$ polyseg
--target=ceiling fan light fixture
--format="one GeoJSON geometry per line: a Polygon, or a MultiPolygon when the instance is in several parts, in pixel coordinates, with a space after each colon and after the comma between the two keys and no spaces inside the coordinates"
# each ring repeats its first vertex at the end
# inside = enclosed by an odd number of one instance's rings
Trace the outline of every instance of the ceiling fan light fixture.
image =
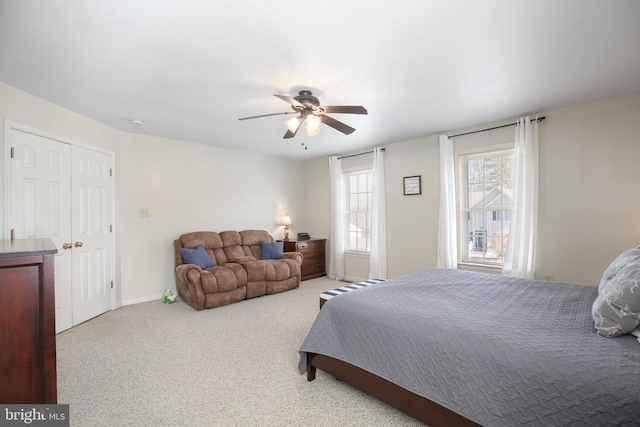
{"type": "Polygon", "coordinates": [[[304,90],[299,92],[298,96],[292,97],[288,95],[282,95],[274,94],[274,96],[288,103],[293,111],[264,114],[239,118],[239,120],[245,120],[279,115],[298,114],[298,116],[283,122],[288,129],[282,139],[287,139],[295,137],[301,126],[305,126],[307,135],[311,137],[318,134],[322,123],[346,135],[353,133],[355,129],[333,118],[326,114],[368,114],[367,110],[362,106],[336,106],[320,105],[318,98],[312,95],[311,91],[304,90]]]}
{"type": "Polygon", "coordinates": [[[321,120],[318,116],[311,114],[306,117],[307,134],[309,137],[317,135],[320,131],[321,120]]]}
{"type": "Polygon", "coordinates": [[[299,117],[295,117],[285,121],[286,126],[292,133],[296,133],[297,130],[300,125],[300,121],[299,117]]]}

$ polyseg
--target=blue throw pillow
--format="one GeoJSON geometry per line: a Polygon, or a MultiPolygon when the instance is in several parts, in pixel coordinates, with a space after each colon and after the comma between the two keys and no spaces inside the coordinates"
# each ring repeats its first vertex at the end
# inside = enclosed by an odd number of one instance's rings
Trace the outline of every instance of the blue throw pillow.
{"type": "Polygon", "coordinates": [[[215,266],[214,262],[206,251],[203,246],[199,246],[193,249],[184,248],[180,248],[180,252],[186,263],[191,264],[195,264],[199,266],[203,269],[211,268],[215,266]]]}
{"type": "Polygon", "coordinates": [[[261,260],[270,259],[283,259],[283,242],[277,242],[273,243],[265,242],[260,242],[261,248],[261,260]]]}

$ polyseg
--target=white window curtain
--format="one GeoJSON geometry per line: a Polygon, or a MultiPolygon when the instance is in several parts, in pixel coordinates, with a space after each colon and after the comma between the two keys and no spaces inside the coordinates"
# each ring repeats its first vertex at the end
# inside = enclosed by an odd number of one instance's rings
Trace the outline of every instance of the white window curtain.
{"type": "Polygon", "coordinates": [[[530,117],[520,118],[516,125],[514,152],[513,177],[513,198],[512,215],[509,228],[509,239],[502,274],[508,276],[530,279],[534,278],[536,230],[538,210],[538,124],[537,117],[532,121],[530,117]]]}
{"type": "Polygon", "coordinates": [[[440,196],[439,217],[438,240],[437,267],[455,269],[457,268],[457,238],[456,197],[454,147],[453,140],[446,135],[440,135],[439,140],[440,166],[440,196]]]}
{"type": "Polygon", "coordinates": [[[373,151],[373,175],[371,218],[371,237],[370,260],[369,278],[386,278],[387,270],[386,238],[385,179],[383,149],[376,147],[373,151]]]}
{"type": "Polygon", "coordinates": [[[344,181],[342,173],[342,161],[336,156],[329,157],[330,184],[331,190],[331,208],[329,250],[328,269],[327,276],[336,280],[342,280],[344,276],[345,215],[345,194],[344,181]]]}

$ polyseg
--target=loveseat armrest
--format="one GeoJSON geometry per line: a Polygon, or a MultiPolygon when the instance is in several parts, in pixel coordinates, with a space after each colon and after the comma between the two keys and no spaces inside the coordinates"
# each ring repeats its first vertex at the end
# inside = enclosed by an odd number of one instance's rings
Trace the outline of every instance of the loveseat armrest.
{"type": "Polygon", "coordinates": [[[201,310],[205,308],[205,296],[202,288],[201,277],[203,271],[200,266],[193,264],[181,264],[176,267],[176,280],[178,293],[181,299],[197,310],[201,310]]]}
{"type": "Polygon", "coordinates": [[[301,267],[303,261],[303,257],[302,253],[298,252],[284,252],[283,254],[283,258],[287,259],[291,259],[295,260],[301,267]]]}

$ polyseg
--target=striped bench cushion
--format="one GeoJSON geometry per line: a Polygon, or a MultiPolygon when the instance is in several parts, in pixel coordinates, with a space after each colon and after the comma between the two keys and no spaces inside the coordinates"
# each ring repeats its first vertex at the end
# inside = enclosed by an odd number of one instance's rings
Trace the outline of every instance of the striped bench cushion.
{"type": "Polygon", "coordinates": [[[378,279],[370,279],[360,282],[351,284],[341,287],[330,290],[325,291],[320,294],[320,307],[328,300],[334,297],[356,290],[364,288],[371,285],[377,284],[386,280],[387,279],[376,278],[378,279]]]}

